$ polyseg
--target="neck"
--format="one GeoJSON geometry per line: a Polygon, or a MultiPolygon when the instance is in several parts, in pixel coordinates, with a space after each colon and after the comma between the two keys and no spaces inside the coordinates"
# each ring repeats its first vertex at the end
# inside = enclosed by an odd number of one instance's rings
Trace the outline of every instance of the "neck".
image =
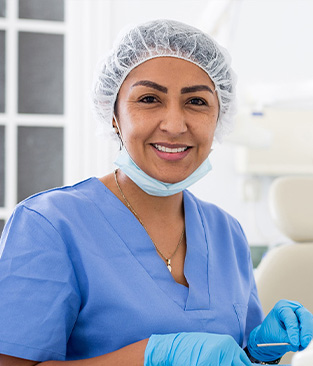
{"type": "Polygon", "coordinates": [[[176,281],[187,286],[189,286],[183,274],[183,266],[186,250],[185,227],[183,200],[183,193],[181,192],[171,196],[163,197],[152,196],[143,191],[129,178],[119,170],[117,174],[113,173],[99,180],[107,186],[135,216],[144,228],[149,236],[161,258],[165,261],[170,272],[174,268],[172,274],[176,281]],[[175,269],[173,266],[172,259],[174,259],[175,269]]]}
{"type": "Polygon", "coordinates": [[[165,219],[172,217],[183,216],[183,193],[181,192],[174,195],[164,197],[154,196],[150,195],[145,192],[139,187],[125,174],[120,170],[118,170],[117,175],[118,181],[124,194],[129,201],[133,205],[144,215],[152,212],[156,215],[161,215],[165,219]]]}

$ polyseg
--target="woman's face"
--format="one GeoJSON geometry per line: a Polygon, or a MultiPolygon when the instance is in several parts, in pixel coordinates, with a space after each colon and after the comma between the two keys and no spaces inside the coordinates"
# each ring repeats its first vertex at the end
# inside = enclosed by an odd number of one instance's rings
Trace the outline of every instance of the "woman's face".
{"type": "Polygon", "coordinates": [[[117,103],[117,119],[125,146],[131,157],[142,170],[150,176],[164,182],[173,183],[183,180],[193,173],[207,157],[210,151],[216,126],[219,109],[218,100],[213,83],[209,77],[201,68],[190,62],[181,59],[169,57],[161,57],[146,61],[131,71],[120,88],[117,103]]]}

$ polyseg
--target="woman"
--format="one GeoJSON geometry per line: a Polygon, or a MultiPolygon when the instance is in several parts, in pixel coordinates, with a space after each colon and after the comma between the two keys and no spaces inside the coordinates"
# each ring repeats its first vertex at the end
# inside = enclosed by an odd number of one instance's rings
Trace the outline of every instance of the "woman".
{"type": "Polygon", "coordinates": [[[208,172],[211,167],[208,159],[214,137],[220,139],[223,131],[227,130],[234,104],[234,77],[225,51],[206,35],[194,28],[178,22],[158,20],[133,28],[117,44],[102,67],[95,86],[94,99],[97,115],[112,128],[123,147],[116,164],[120,169],[100,179],[92,178],[71,187],[65,187],[36,195],[19,204],[5,228],[1,245],[3,252],[0,264],[0,289],[2,296],[0,308],[0,365],[57,365],[64,360],[67,365],[250,365],[250,360],[275,361],[288,351],[306,347],[312,338],[313,316],[299,303],[284,300],[279,302],[264,320],[254,281],[248,245],[239,223],[218,207],[200,201],[185,189],[208,172]],[[287,341],[289,345],[261,348],[256,344],[287,341]]]}

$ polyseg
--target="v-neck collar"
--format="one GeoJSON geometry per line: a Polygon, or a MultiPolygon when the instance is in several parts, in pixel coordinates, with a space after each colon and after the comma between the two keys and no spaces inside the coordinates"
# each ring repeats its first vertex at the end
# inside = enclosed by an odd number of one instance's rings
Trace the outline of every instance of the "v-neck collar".
{"type": "Polygon", "coordinates": [[[168,270],[165,263],[158,254],[152,241],[146,231],[136,218],[126,206],[101,182],[96,177],[90,180],[93,184],[92,190],[88,189],[84,193],[100,208],[106,219],[117,233],[123,242],[147,273],[165,294],[184,310],[188,311],[195,310],[208,310],[210,305],[209,298],[208,273],[208,248],[205,230],[202,221],[201,213],[199,209],[196,201],[191,193],[187,191],[183,192],[187,246],[184,270],[185,276],[190,288],[176,282],[171,274],[168,270]]]}

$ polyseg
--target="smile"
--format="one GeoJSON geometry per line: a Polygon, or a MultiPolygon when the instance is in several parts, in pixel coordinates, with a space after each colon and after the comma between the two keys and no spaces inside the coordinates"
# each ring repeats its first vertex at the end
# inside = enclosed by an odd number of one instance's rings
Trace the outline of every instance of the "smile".
{"type": "Polygon", "coordinates": [[[189,148],[186,146],[187,147],[183,147],[171,148],[167,147],[157,144],[153,144],[154,147],[159,151],[169,153],[180,153],[185,151],[189,148]]]}

